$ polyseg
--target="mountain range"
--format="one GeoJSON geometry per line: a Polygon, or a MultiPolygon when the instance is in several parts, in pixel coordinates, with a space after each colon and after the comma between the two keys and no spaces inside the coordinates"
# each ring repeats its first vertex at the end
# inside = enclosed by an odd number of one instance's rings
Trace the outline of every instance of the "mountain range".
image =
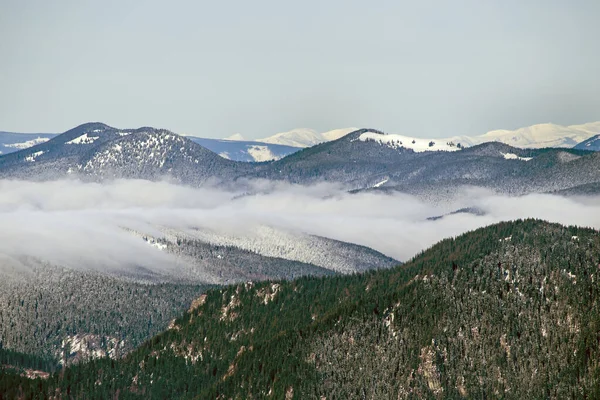
{"type": "MultiPolygon", "coordinates": [[[[495,130],[479,136],[455,136],[446,138],[428,139],[397,135],[403,139],[405,146],[413,141],[461,144],[464,148],[488,142],[499,142],[520,148],[541,148],[548,147],[573,148],[598,151],[600,145],[587,144],[600,132],[600,122],[594,122],[580,125],[564,126],[553,124],[540,124],[514,130],[495,130]]],[[[298,128],[261,139],[253,140],[245,140],[241,134],[236,134],[224,139],[212,139],[193,136],[185,136],[195,142],[225,158],[237,161],[257,162],[277,160],[295,152],[302,148],[310,147],[322,143],[338,139],[357,129],[353,128],[337,129],[321,133],[315,130],[306,128],[298,128]]],[[[49,133],[37,134],[24,134],[5,132],[0,132],[0,155],[18,151],[46,141],[58,135],[49,133]]]]}
{"type": "Polygon", "coordinates": [[[456,142],[416,139],[395,135],[388,135],[373,129],[356,130],[340,138],[298,151],[279,160],[263,163],[234,162],[221,157],[189,139],[169,131],[152,128],[121,130],[97,123],[82,125],[37,145],[0,157],[0,177],[18,179],[22,178],[44,180],[67,176],[96,180],[123,178],[135,178],[151,180],[170,179],[176,182],[197,186],[212,180],[227,186],[241,188],[248,180],[260,179],[305,184],[327,181],[345,184],[350,190],[398,190],[433,198],[449,195],[458,188],[466,185],[484,187],[500,193],[519,194],[573,190],[579,187],[599,184],[600,153],[566,148],[523,149],[496,142],[488,142],[470,147],[465,147],[456,142]]]}

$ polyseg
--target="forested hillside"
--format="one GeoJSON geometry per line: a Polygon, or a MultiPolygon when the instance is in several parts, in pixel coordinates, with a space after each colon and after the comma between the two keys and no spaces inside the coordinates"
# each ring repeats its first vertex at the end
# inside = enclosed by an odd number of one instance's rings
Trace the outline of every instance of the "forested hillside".
{"type": "Polygon", "coordinates": [[[60,398],[267,398],[474,398],[600,398],[600,236],[594,230],[550,224],[535,219],[497,224],[443,241],[399,267],[346,276],[307,277],[287,282],[246,283],[208,292],[167,331],[150,340],[120,361],[100,360],[67,368],[45,380],[29,381],[23,384],[23,393],[43,390],[46,396],[56,395],[60,398]]]}

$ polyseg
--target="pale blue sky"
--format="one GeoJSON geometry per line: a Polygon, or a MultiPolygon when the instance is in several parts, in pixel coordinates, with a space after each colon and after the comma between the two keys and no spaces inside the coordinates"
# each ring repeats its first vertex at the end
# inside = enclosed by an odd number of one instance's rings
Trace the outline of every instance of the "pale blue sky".
{"type": "Polygon", "coordinates": [[[480,133],[499,128],[511,129],[542,122],[572,124],[600,120],[600,0],[587,0],[325,1],[162,1],[0,0],[0,130],[61,132],[86,121],[101,121],[117,127],[155,126],[204,137],[223,137],[238,132],[252,139],[299,127],[323,130],[350,126],[379,128],[391,132],[430,137],[480,133]]]}

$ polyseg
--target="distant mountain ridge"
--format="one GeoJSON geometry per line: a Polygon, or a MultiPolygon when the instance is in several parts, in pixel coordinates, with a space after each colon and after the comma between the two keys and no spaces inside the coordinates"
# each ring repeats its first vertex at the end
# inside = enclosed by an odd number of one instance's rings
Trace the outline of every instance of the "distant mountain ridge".
{"type": "MultiPolygon", "coordinates": [[[[432,141],[441,143],[452,142],[467,147],[488,142],[499,142],[520,148],[541,148],[550,147],[571,148],[583,141],[595,135],[600,133],[600,121],[583,124],[566,126],[550,123],[537,124],[513,130],[493,130],[481,135],[472,136],[458,135],[441,138],[430,138],[412,137],[408,135],[398,135],[411,140],[432,141]]],[[[337,129],[326,132],[320,133],[313,129],[305,128],[298,128],[289,131],[276,134],[272,136],[255,140],[258,142],[288,145],[299,147],[309,147],[326,142],[336,140],[358,129],[350,128],[337,129]]],[[[239,133],[232,136],[232,140],[239,140],[243,137],[239,133]]]]}
{"type": "Polygon", "coordinates": [[[259,142],[284,145],[296,147],[310,147],[317,144],[338,139],[358,129],[356,128],[342,128],[320,133],[315,130],[306,128],[298,128],[286,132],[278,133],[269,137],[256,140],[259,142]]]}
{"type": "Polygon", "coordinates": [[[508,144],[514,147],[527,148],[542,148],[549,147],[572,148],[582,141],[596,134],[600,133],[600,122],[586,123],[588,124],[565,126],[548,123],[534,125],[514,130],[496,130],[488,132],[483,135],[472,137],[459,137],[467,144],[471,145],[480,144],[485,142],[496,141],[508,144]]]}
{"type": "MultiPolygon", "coordinates": [[[[534,125],[513,130],[493,130],[482,135],[474,136],[459,135],[442,138],[426,138],[412,137],[408,135],[394,135],[406,138],[405,145],[413,140],[420,141],[461,144],[464,148],[488,142],[499,142],[520,148],[540,148],[551,147],[570,148],[600,132],[600,121],[580,125],[564,126],[548,123],[534,125]]],[[[297,136],[308,135],[313,130],[298,129],[276,135],[267,139],[277,141],[293,140],[297,136]]],[[[337,139],[342,136],[330,135],[326,132],[323,136],[330,139],[321,141],[320,143],[337,139]]],[[[341,133],[346,130],[336,130],[331,132],[341,133]]],[[[266,139],[258,139],[262,142],[266,139]]],[[[302,143],[299,139],[297,144],[302,143]]]]}

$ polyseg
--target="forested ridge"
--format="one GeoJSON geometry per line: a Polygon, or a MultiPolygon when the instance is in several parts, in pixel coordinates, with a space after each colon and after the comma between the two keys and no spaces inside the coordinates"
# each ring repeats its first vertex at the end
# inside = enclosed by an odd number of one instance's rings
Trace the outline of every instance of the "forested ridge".
{"type": "Polygon", "coordinates": [[[65,368],[45,380],[22,380],[17,392],[24,398],[32,397],[121,399],[172,398],[299,398],[335,399],[344,398],[374,399],[389,398],[600,398],[600,238],[597,231],[530,220],[497,224],[440,242],[400,267],[345,276],[299,278],[293,281],[247,283],[212,290],[194,302],[192,309],[174,322],[169,330],[151,339],[121,360],[102,359],[65,368]]]}

